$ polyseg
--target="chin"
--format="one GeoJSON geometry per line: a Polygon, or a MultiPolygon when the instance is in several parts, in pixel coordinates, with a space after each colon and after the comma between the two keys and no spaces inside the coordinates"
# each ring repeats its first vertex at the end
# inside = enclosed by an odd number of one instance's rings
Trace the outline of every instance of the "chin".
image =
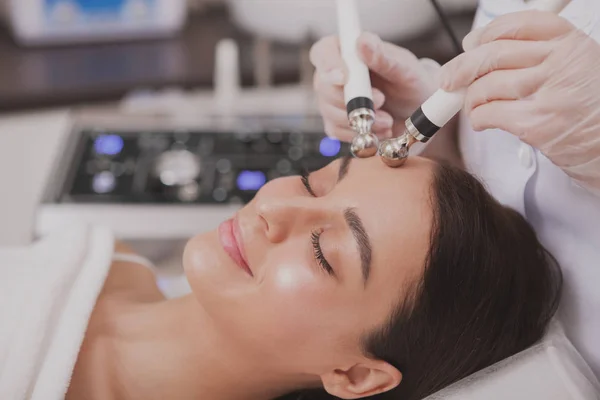
{"type": "Polygon", "coordinates": [[[191,288],[192,292],[202,311],[212,322],[222,336],[234,336],[237,340],[241,339],[236,335],[241,334],[239,323],[239,311],[245,303],[247,292],[249,288],[245,279],[240,279],[242,272],[223,250],[216,231],[195,236],[189,240],[185,247],[183,255],[183,265],[186,277],[191,288]]]}
{"type": "Polygon", "coordinates": [[[197,297],[201,293],[206,293],[207,290],[214,290],[214,285],[219,278],[219,274],[217,270],[223,262],[219,256],[220,245],[216,231],[210,232],[198,235],[190,239],[187,243],[185,247],[182,260],[185,274],[192,290],[197,297]]]}

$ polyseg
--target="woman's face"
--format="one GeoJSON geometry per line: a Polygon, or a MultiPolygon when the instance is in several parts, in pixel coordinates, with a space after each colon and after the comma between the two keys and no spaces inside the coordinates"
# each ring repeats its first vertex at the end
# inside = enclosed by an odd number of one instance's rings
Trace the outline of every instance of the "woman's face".
{"type": "Polygon", "coordinates": [[[429,190],[434,164],[422,158],[412,158],[400,169],[387,168],[378,158],[366,159],[341,159],[310,175],[304,183],[301,177],[280,178],[265,185],[252,201],[216,231],[196,236],[187,245],[184,257],[186,272],[194,294],[216,328],[232,345],[298,373],[320,374],[354,361],[361,356],[361,338],[384,324],[394,309],[406,296],[414,283],[422,274],[428,248],[432,216],[429,190]]]}

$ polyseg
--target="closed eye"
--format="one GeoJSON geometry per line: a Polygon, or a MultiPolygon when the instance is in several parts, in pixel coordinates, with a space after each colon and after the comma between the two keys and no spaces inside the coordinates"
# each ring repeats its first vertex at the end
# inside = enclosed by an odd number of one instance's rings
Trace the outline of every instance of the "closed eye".
{"type": "MultiPolygon", "coordinates": [[[[311,233],[311,241],[314,253],[315,259],[322,269],[326,271],[330,276],[335,276],[335,272],[329,263],[326,259],[323,253],[320,242],[321,234],[324,232],[322,231],[311,233]]],[[[304,186],[309,194],[314,197],[318,197],[315,193],[310,184],[309,178],[310,174],[307,170],[304,170],[301,175],[301,180],[304,186]]]]}
{"type": "Polygon", "coordinates": [[[301,180],[306,190],[310,195],[314,197],[318,197],[313,190],[310,184],[309,179],[310,174],[311,173],[304,169],[301,175],[301,180]]]}
{"type": "Polygon", "coordinates": [[[323,253],[320,242],[322,231],[316,232],[311,232],[311,241],[313,248],[314,252],[314,256],[316,260],[323,270],[327,272],[331,276],[335,277],[335,273],[333,269],[329,263],[326,259],[323,253]]]}

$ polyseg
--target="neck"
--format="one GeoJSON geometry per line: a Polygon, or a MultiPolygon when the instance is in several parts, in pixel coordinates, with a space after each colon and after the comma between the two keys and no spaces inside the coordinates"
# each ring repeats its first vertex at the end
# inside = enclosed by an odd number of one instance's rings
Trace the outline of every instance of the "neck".
{"type": "Polygon", "coordinates": [[[211,321],[191,295],[180,299],[142,305],[116,322],[114,332],[108,339],[110,356],[105,364],[111,389],[116,399],[161,399],[166,398],[189,399],[208,398],[212,400],[265,400],[275,398],[292,391],[306,383],[302,377],[287,375],[281,371],[269,369],[267,360],[250,357],[241,349],[230,343],[212,327],[211,321]]]}

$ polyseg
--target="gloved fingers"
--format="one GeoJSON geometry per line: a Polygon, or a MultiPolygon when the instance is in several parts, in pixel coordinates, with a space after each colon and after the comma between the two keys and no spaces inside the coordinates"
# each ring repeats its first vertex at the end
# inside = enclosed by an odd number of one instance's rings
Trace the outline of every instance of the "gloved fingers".
{"type": "MultiPolygon", "coordinates": [[[[314,46],[311,52],[311,57],[314,57],[314,63],[321,66],[321,68],[317,67],[313,80],[313,87],[319,98],[329,102],[333,105],[345,109],[343,86],[346,79],[344,71],[336,68],[338,61],[342,63],[341,58],[334,55],[328,54],[324,56],[320,53],[323,51],[330,51],[337,46],[339,52],[339,42],[337,37],[332,36],[322,40],[314,46]]],[[[375,108],[378,109],[382,107],[385,101],[385,96],[379,89],[373,88],[373,100],[375,108]]]]}
{"type": "Polygon", "coordinates": [[[323,101],[328,102],[337,107],[342,108],[344,107],[344,100],[343,87],[338,85],[332,84],[331,82],[324,80],[322,76],[316,71],[313,78],[313,88],[319,100],[323,101]]]}
{"type": "MultiPolygon", "coordinates": [[[[319,88],[315,87],[319,98],[341,109],[346,110],[346,105],[344,99],[344,89],[339,87],[328,85],[320,85],[319,88]]],[[[377,88],[372,88],[372,98],[375,110],[380,109],[384,104],[386,99],[384,94],[377,88]]]]}
{"type": "Polygon", "coordinates": [[[589,160],[581,164],[564,167],[563,169],[570,177],[576,181],[579,186],[588,191],[600,199],[600,158],[590,158],[589,160]]]}
{"type": "Polygon", "coordinates": [[[551,40],[564,35],[575,29],[573,25],[565,19],[553,13],[534,10],[525,11],[507,14],[496,18],[485,27],[474,30],[463,39],[463,48],[467,51],[471,50],[483,44],[488,43],[502,39],[507,40],[540,41],[544,41],[551,40]]]}
{"type": "Polygon", "coordinates": [[[541,64],[552,52],[551,42],[520,41],[514,40],[501,40],[482,45],[455,58],[442,67],[440,74],[441,83],[440,87],[447,91],[453,91],[470,85],[479,78],[493,71],[500,70],[529,68],[541,64]]]}
{"type": "Polygon", "coordinates": [[[483,131],[487,129],[499,129],[510,133],[526,141],[528,132],[535,128],[532,118],[535,114],[535,101],[531,100],[497,100],[478,107],[471,111],[469,117],[472,127],[476,131],[483,131]]]}
{"type": "Polygon", "coordinates": [[[325,102],[319,102],[319,110],[323,118],[324,124],[324,130],[327,136],[333,137],[346,142],[350,142],[355,135],[354,131],[350,128],[347,115],[345,111],[325,102]]]}
{"type": "MultiPolygon", "coordinates": [[[[350,142],[357,135],[349,126],[348,118],[346,112],[325,103],[320,105],[320,110],[324,120],[324,128],[325,132],[328,136],[333,137],[345,142],[350,142]]],[[[394,121],[392,116],[388,113],[382,110],[377,110],[375,118],[375,122],[372,128],[374,134],[381,139],[392,137],[392,129],[394,121]]]]}
{"type": "Polygon", "coordinates": [[[372,88],[373,94],[373,101],[375,109],[378,110],[384,105],[386,99],[384,93],[378,89],[376,88],[372,88]]]}
{"type": "Polygon", "coordinates": [[[440,87],[440,79],[441,65],[436,61],[432,59],[428,58],[420,58],[419,63],[423,68],[424,72],[429,76],[432,81],[433,85],[436,89],[440,87]]]}
{"type": "Polygon", "coordinates": [[[319,77],[320,81],[327,82],[332,85],[343,86],[347,78],[347,71],[341,53],[339,38],[336,36],[329,36],[320,40],[311,47],[310,54],[310,61],[316,69],[316,73],[319,77]]]}
{"type": "Polygon", "coordinates": [[[372,128],[373,133],[380,139],[384,139],[392,137],[392,129],[394,124],[394,120],[392,116],[387,112],[382,110],[377,110],[375,118],[375,122],[372,128]]]}
{"type": "MultiPolygon", "coordinates": [[[[325,133],[329,136],[334,137],[343,141],[350,142],[356,134],[350,127],[346,111],[333,106],[325,102],[319,102],[319,108],[324,120],[325,133]]],[[[372,128],[373,133],[379,137],[390,137],[391,131],[394,121],[392,116],[388,113],[382,110],[377,110],[375,117],[375,122],[372,128]]]]}
{"type": "Polygon", "coordinates": [[[416,79],[419,75],[418,71],[422,69],[418,59],[413,53],[408,50],[383,41],[376,35],[369,32],[365,32],[358,38],[358,49],[359,55],[370,70],[386,80],[391,82],[398,83],[412,79],[416,79]]]}
{"type": "MultiPolygon", "coordinates": [[[[314,88],[320,102],[327,103],[341,110],[346,110],[346,105],[344,99],[344,91],[343,87],[330,84],[321,80],[318,74],[315,74],[314,79],[314,88]]],[[[373,102],[376,110],[380,109],[385,104],[385,96],[378,88],[373,88],[373,102]]]]}
{"type": "Polygon", "coordinates": [[[435,76],[439,71],[441,67],[441,65],[436,61],[432,59],[428,58],[419,58],[419,63],[431,76],[435,76]]]}
{"type": "Polygon", "coordinates": [[[468,113],[477,108],[493,101],[502,100],[520,100],[532,95],[543,85],[545,79],[539,68],[534,68],[503,70],[495,71],[482,77],[477,80],[468,88],[466,97],[464,110],[468,113]]]}

